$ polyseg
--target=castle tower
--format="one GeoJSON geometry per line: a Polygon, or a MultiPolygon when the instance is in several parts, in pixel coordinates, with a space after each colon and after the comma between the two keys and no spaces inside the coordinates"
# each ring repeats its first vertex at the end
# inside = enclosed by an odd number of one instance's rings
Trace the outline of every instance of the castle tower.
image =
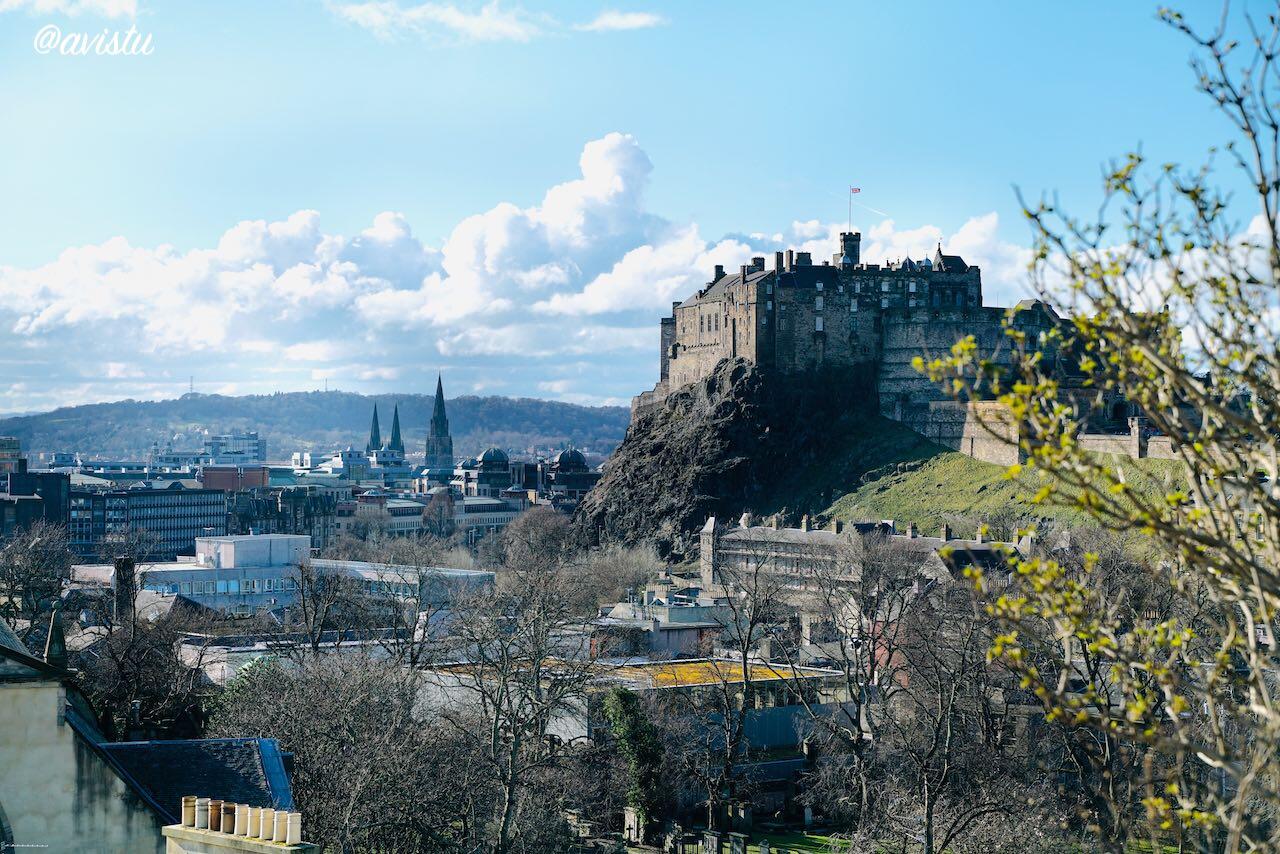
{"type": "Polygon", "coordinates": [[[845,269],[856,267],[860,262],[860,250],[861,234],[854,232],[846,232],[840,234],[841,255],[836,259],[838,267],[845,269]]]}
{"type": "Polygon", "coordinates": [[[376,402],[374,406],[371,426],[370,437],[366,449],[367,452],[373,452],[381,449],[382,445],[377,408],[376,402]]]}
{"type": "Polygon", "coordinates": [[[398,404],[396,404],[393,413],[393,421],[390,438],[387,446],[391,451],[396,452],[403,458],[404,453],[404,447],[401,435],[401,431],[398,413],[398,404]]]}
{"type": "Polygon", "coordinates": [[[442,378],[438,375],[433,412],[426,441],[425,456],[425,464],[428,469],[451,471],[454,465],[453,447],[449,429],[442,386],[442,378]]]}

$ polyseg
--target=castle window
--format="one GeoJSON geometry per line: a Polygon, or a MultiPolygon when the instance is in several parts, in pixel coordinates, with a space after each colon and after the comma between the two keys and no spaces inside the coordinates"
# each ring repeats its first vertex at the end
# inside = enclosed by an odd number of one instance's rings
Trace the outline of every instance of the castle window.
{"type": "Polygon", "coordinates": [[[815,297],[815,308],[818,312],[823,310],[823,296],[820,294],[815,297]]]}
{"type": "Polygon", "coordinates": [[[823,332],[823,317],[817,316],[815,319],[815,332],[823,332]]]}
{"type": "Polygon", "coordinates": [[[821,282],[816,282],[816,290],[821,291],[823,290],[823,283],[821,282]]]}
{"type": "Polygon", "coordinates": [[[912,296],[909,300],[909,307],[916,307],[917,303],[916,299],[912,296]]]}
{"type": "Polygon", "coordinates": [[[889,304],[889,299],[886,297],[882,297],[881,302],[881,308],[887,308],[889,304]]]}
{"type": "Polygon", "coordinates": [[[773,307],[773,301],[769,299],[766,303],[766,311],[772,311],[773,307]]]}
{"type": "Polygon", "coordinates": [[[769,296],[773,294],[773,283],[770,279],[770,281],[766,283],[766,292],[769,296]]]}
{"type": "Polygon", "coordinates": [[[889,285],[888,280],[882,278],[881,283],[881,293],[887,293],[889,289],[889,285]]]}
{"type": "Polygon", "coordinates": [[[853,298],[850,303],[850,309],[851,313],[856,313],[858,310],[858,302],[856,298],[853,298]]]}
{"type": "Polygon", "coordinates": [[[704,326],[704,317],[701,315],[699,315],[699,333],[703,332],[704,326]]]}
{"type": "Polygon", "coordinates": [[[908,289],[910,293],[916,293],[916,280],[910,280],[908,289]]]}
{"type": "Polygon", "coordinates": [[[844,293],[844,289],[843,285],[838,285],[837,290],[838,293],[842,294],[844,293]]]}

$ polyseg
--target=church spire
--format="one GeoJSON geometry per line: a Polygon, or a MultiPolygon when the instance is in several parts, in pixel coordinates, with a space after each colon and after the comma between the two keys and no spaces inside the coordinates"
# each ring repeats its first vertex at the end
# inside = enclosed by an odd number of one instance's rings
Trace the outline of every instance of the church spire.
{"type": "Polygon", "coordinates": [[[438,374],[431,424],[431,435],[440,436],[448,434],[448,423],[442,385],[442,375],[438,374]]]}
{"type": "Polygon", "coordinates": [[[433,470],[441,474],[446,482],[454,464],[452,439],[450,435],[442,384],[442,377],[438,375],[432,418],[429,426],[425,452],[425,463],[428,470],[433,470]]]}
{"type": "Polygon", "coordinates": [[[371,452],[379,450],[382,446],[377,407],[375,401],[373,412],[369,442],[367,443],[366,451],[371,452]]]}
{"type": "Polygon", "coordinates": [[[401,435],[401,431],[398,413],[398,404],[396,404],[393,413],[393,421],[391,430],[391,434],[388,445],[389,449],[403,455],[404,451],[404,447],[401,435]]]}

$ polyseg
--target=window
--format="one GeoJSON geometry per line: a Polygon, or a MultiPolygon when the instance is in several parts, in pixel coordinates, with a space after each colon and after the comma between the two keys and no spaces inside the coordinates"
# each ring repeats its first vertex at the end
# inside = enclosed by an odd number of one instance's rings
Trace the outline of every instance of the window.
{"type": "Polygon", "coordinates": [[[769,299],[766,303],[766,311],[772,311],[773,309],[773,301],[769,299]]]}
{"type": "Polygon", "coordinates": [[[766,285],[766,292],[769,296],[773,294],[773,282],[769,281],[766,285]]]}
{"type": "Polygon", "coordinates": [[[850,301],[850,309],[851,313],[856,313],[858,310],[858,302],[856,298],[850,301]]]}
{"type": "Polygon", "coordinates": [[[186,595],[190,595],[192,591],[192,586],[190,582],[180,582],[179,589],[180,593],[186,595]]]}
{"type": "Polygon", "coordinates": [[[818,312],[823,310],[823,296],[820,294],[815,297],[815,308],[818,312]]]}
{"type": "Polygon", "coordinates": [[[881,308],[887,308],[889,304],[889,301],[887,297],[882,297],[881,302],[881,308]]]}
{"type": "Polygon", "coordinates": [[[823,290],[823,283],[821,282],[816,282],[816,290],[820,292],[823,290]]]}
{"type": "Polygon", "coordinates": [[[887,280],[881,279],[881,293],[887,293],[889,289],[889,284],[887,280]]]}
{"type": "Polygon", "coordinates": [[[227,593],[239,594],[240,590],[240,584],[239,580],[233,580],[235,579],[227,581],[227,593]]]}
{"type": "Polygon", "coordinates": [[[818,315],[815,319],[815,332],[823,332],[823,317],[818,315]]]}
{"type": "Polygon", "coordinates": [[[908,289],[910,293],[916,293],[916,281],[914,280],[909,281],[909,285],[908,289]]]}
{"type": "Polygon", "coordinates": [[[227,581],[223,580],[218,580],[216,583],[216,592],[220,594],[224,594],[228,592],[228,588],[227,581]]]}

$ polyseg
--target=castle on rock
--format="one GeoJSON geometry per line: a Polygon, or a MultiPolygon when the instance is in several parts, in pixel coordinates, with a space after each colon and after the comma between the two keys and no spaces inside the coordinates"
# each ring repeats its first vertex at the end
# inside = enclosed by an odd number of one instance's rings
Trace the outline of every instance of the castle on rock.
{"type": "MultiPolygon", "coordinates": [[[[740,358],[770,370],[789,373],[820,368],[861,368],[874,379],[879,412],[946,446],[992,462],[1012,462],[1017,452],[975,424],[974,404],[957,403],[911,365],[915,356],[945,354],[961,337],[975,336],[981,353],[1007,363],[1012,356],[1003,324],[1009,309],[983,305],[981,269],[939,248],[932,258],[866,263],[861,256],[861,234],[841,233],[838,250],[830,260],[815,264],[809,252],[776,252],[771,270],[762,256],[730,273],[717,264],[710,282],[687,299],[673,304],[671,315],[660,321],[660,378],[655,388],[633,400],[633,413],[641,415],[672,392],[708,376],[723,359],[740,358]]],[[[1049,306],[1026,299],[1015,307],[1014,324],[1031,336],[1062,322],[1049,306]]]]}

